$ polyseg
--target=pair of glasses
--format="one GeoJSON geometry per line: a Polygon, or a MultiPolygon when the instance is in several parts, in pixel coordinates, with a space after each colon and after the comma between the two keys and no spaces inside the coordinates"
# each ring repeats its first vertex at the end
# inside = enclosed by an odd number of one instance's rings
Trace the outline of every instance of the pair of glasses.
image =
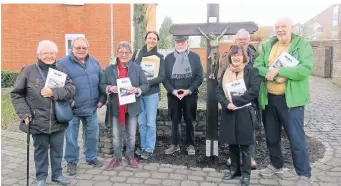
{"type": "Polygon", "coordinates": [[[73,47],[77,50],[87,50],[89,48],[87,47],[73,47]]]}
{"type": "Polygon", "coordinates": [[[126,56],[130,54],[132,52],[119,52],[117,53],[121,56],[125,56],[124,55],[126,56]]]}
{"type": "Polygon", "coordinates": [[[54,52],[46,52],[41,54],[44,56],[55,56],[57,54],[54,52]]]}

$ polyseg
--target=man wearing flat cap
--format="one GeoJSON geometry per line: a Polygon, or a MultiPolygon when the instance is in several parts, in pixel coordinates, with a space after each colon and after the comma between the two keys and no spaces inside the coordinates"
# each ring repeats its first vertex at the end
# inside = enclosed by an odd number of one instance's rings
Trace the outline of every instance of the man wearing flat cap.
{"type": "Polygon", "coordinates": [[[165,66],[166,76],[163,84],[167,91],[168,105],[169,114],[172,120],[172,131],[171,136],[172,140],[169,148],[165,150],[165,154],[172,154],[175,152],[180,151],[179,143],[180,139],[179,126],[183,115],[186,126],[186,150],[189,155],[195,155],[194,138],[194,128],[193,123],[196,119],[198,92],[198,87],[203,83],[203,69],[200,56],[189,49],[188,36],[174,36],[175,44],[175,51],[167,55],[165,59],[165,66]]]}

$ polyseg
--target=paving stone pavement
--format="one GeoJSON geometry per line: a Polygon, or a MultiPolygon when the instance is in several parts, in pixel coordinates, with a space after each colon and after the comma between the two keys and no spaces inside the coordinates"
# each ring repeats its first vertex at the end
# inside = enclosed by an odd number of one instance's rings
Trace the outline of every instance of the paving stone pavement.
{"type": "MultiPolygon", "coordinates": [[[[326,150],[323,158],[312,164],[312,178],[315,186],[341,185],[341,88],[333,85],[330,79],[311,77],[311,103],[306,108],[306,128],[307,135],[314,137],[322,141],[326,148],[326,150]]],[[[223,173],[210,168],[189,168],[182,166],[175,166],[167,164],[141,164],[135,169],[128,167],[125,162],[123,166],[111,171],[105,171],[104,168],[93,168],[85,163],[84,157],[81,153],[78,169],[78,175],[71,177],[72,183],[69,185],[120,186],[145,186],[149,185],[192,186],[223,186],[238,185],[239,180],[225,181],[222,180],[223,173]]],[[[1,185],[26,185],[26,134],[7,130],[2,130],[1,158],[1,185]]],[[[251,185],[294,185],[297,178],[293,170],[290,170],[281,175],[275,175],[269,178],[261,177],[258,170],[251,172],[251,185]]],[[[33,149],[31,144],[30,157],[30,181],[33,186],[35,183],[35,171],[33,157],[33,149]]],[[[66,170],[66,165],[63,161],[64,173],[66,170]]],[[[111,160],[108,158],[103,160],[107,163],[111,160]]],[[[47,181],[49,185],[52,184],[49,177],[47,181]]]]}

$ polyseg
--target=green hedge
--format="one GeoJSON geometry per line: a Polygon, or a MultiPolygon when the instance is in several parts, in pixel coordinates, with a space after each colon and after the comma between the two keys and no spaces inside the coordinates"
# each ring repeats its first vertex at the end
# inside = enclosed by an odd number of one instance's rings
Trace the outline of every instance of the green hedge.
{"type": "Polygon", "coordinates": [[[1,71],[1,87],[4,88],[10,87],[14,86],[14,84],[18,75],[19,75],[19,72],[5,71],[1,71]]]}

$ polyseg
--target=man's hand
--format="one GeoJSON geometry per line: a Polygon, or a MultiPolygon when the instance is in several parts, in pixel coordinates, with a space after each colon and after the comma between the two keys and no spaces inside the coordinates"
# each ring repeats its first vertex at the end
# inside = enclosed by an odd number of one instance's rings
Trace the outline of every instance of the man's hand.
{"type": "Polygon", "coordinates": [[[117,93],[117,86],[110,86],[109,91],[109,92],[113,93],[117,93]]]}
{"type": "Polygon", "coordinates": [[[188,90],[181,89],[178,91],[182,91],[183,93],[179,95],[179,99],[182,100],[185,96],[189,95],[190,91],[188,90]]]}
{"type": "Polygon", "coordinates": [[[32,120],[31,117],[28,117],[24,119],[25,124],[28,125],[30,124],[28,123],[32,120]]]}
{"type": "Polygon", "coordinates": [[[236,108],[236,106],[231,102],[230,102],[227,107],[229,110],[235,110],[236,108]]]}
{"type": "Polygon", "coordinates": [[[103,103],[99,102],[98,101],[97,108],[101,108],[103,105],[103,103]]]}
{"type": "Polygon", "coordinates": [[[132,93],[137,94],[138,93],[138,89],[135,87],[130,87],[128,90],[129,93],[132,93]]]}
{"type": "Polygon", "coordinates": [[[272,81],[273,81],[274,77],[278,74],[278,68],[273,68],[270,70],[269,71],[265,77],[267,80],[272,81]]]}
{"type": "Polygon", "coordinates": [[[277,83],[281,84],[285,82],[287,79],[288,78],[278,77],[277,79],[277,83]]]}
{"type": "Polygon", "coordinates": [[[180,101],[181,99],[180,100],[181,95],[179,93],[180,90],[174,89],[176,90],[173,90],[172,94],[178,98],[180,101]]]}
{"type": "Polygon", "coordinates": [[[41,95],[44,97],[52,97],[53,95],[53,93],[51,89],[46,87],[41,90],[41,95]]]}

